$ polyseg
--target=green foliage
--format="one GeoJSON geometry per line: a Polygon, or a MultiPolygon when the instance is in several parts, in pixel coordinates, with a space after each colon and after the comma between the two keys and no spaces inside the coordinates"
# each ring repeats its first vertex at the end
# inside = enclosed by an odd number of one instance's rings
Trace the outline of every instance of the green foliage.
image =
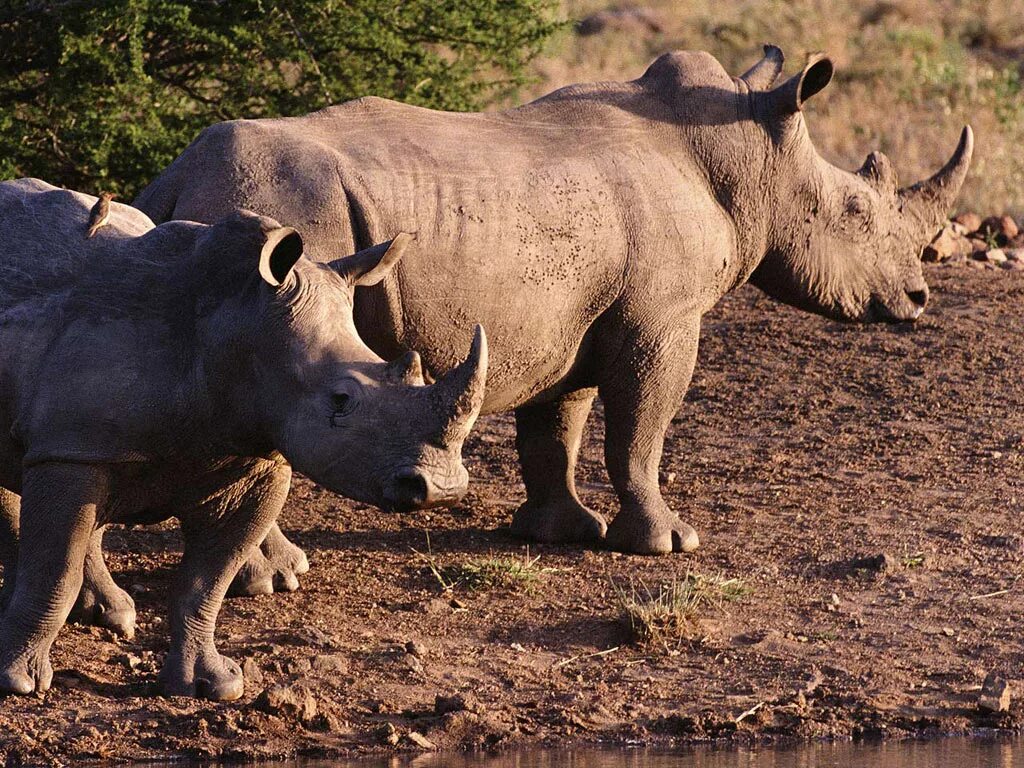
{"type": "Polygon", "coordinates": [[[0,175],[6,177],[31,175],[85,191],[111,190],[129,199],[171,161],[203,127],[220,120],[301,114],[360,96],[376,95],[445,110],[473,110],[508,94],[527,80],[527,65],[559,25],[554,19],[554,0],[197,0],[49,0],[0,4],[0,175]]]}

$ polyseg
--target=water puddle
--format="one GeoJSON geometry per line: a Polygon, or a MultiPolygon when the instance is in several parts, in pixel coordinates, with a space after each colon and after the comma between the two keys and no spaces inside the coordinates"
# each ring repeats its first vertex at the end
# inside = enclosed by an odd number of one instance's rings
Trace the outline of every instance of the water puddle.
{"type": "Polygon", "coordinates": [[[924,741],[895,741],[869,744],[835,743],[807,745],[789,748],[724,749],[690,748],[668,752],[648,749],[570,750],[538,750],[492,754],[424,754],[330,761],[297,761],[268,764],[264,768],[1024,768],[1024,741],[1019,739],[974,737],[970,738],[947,738],[924,741]]]}

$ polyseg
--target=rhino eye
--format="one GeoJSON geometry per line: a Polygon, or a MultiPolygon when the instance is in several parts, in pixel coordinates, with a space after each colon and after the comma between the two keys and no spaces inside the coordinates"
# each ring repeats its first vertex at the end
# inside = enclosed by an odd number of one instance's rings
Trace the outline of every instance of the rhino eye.
{"type": "Polygon", "coordinates": [[[340,426],[339,422],[357,409],[359,401],[354,393],[341,391],[331,395],[331,404],[332,410],[330,419],[332,426],[340,426]]]}

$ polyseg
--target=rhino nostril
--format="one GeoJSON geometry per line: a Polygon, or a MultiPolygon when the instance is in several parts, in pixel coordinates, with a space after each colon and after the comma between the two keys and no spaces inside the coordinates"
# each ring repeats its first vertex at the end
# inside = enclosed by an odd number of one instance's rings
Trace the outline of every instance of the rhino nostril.
{"type": "Polygon", "coordinates": [[[927,303],[929,294],[927,289],[923,289],[921,290],[909,290],[905,292],[907,296],[917,307],[925,307],[927,303]]]}
{"type": "Polygon", "coordinates": [[[405,509],[420,507],[427,503],[429,496],[429,488],[426,478],[417,471],[407,470],[396,475],[392,480],[392,496],[397,505],[405,509]]]}

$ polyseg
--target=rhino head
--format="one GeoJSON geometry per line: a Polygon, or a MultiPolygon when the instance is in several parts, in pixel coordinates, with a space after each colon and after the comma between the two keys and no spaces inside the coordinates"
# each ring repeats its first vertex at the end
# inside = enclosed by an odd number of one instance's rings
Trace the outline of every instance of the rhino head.
{"type": "Polygon", "coordinates": [[[900,187],[891,161],[879,151],[869,154],[860,169],[852,173],[833,166],[818,154],[809,137],[802,113],[804,103],[827,86],[833,76],[833,63],[821,54],[810,57],[801,72],[776,85],[783,64],[782,52],[775,46],[766,46],[764,58],[741,78],[748,91],[753,119],[761,128],[769,148],[766,169],[771,181],[770,199],[764,201],[772,211],[766,233],[766,255],[750,280],[770,295],[795,306],[844,321],[911,321],[921,316],[928,299],[928,288],[922,273],[920,254],[946,219],[968,171],[973,148],[972,129],[964,128],[957,148],[945,166],[932,177],[908,187],[900,187]]]}
{"type": "Polygon", "coordinates": [[[207,347],[222,351],[210,366],[228,410],[237,415],[239,431],[278,449],[295,468],[336,493],[391,510],[406,510],[450,503],[464,495],[469,477],[461,462],[461,447],[478,415],[483,401],[487,364],[487,341],[479,325],[467,359],[433,384],[425,385],[419,356],[412,352],[386,363],[361,341],[352,319],[354,287],[378,283],[390,271],[412,239],[409,234],[324,265],[304,258],[300,234],[269,219],[242,212],[211,226],[199,247],[220,252],[214,261],[223,261],[225,252],[246,254],[237,259],[250,276],[241,299],[219,303],[216,313],[205,321],[207,347]]]}

